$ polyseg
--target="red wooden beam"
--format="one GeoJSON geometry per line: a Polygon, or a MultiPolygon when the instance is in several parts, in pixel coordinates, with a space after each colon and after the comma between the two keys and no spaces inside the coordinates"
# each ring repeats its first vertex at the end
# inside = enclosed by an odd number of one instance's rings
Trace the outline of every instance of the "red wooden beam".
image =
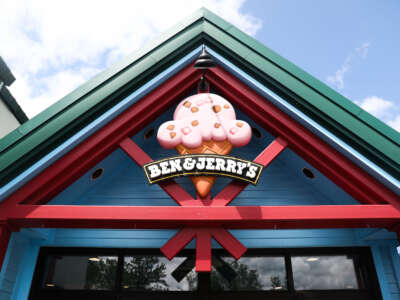
{"type": "Polygon", "coordinates": [[[11,231],[8,225],[4,222],[3,222],[1,223],[0,224],[0,271],[2,270],[2,266],[5,258],[9,242],[11,235],[11,231]]]}
{"type": "Polygon", "coordinates": [[[1,203],[1,207],[12,206],[18,203],[35,204],[42,204],[46,203],[108,155],[118,148],[120,142],[128,136],[132,136],[166,110],[169,106],[190,89],[194,87],[200,75],[199,71],[190,65],[169,79],[155,90],[150,93],[101,129],[84,141],[22,187],[1,203]]]}
{"type": "Polygon", "coordinates": [[[360,202],[369,204],[385,203],[389,203],[400,209],[399,197],[329,145],[316,136],[310,131],[299,123],[294,120],[252,89],[236,78],[231,74],[219,67],[208,70],[207,80],[220,92],[235,105],[254,119],[259,124],[274,135],[281,136],[290,144],[290,148],[307,161],[360,202]]]}
{"type": "Polygon", "coordinates": [[[185,228],[183,229],[182,229],[171,238],[164,246],[160,249],[163,254],[170,260],[177,254],[195,237],[196,231],[191,228],[185,228]]]}
{"type": "MultiPolygon", "coordinates": [[[[202,205],[202,202],[198,200],[194,200],[189,193],[188,193],[178,184],[172,180],[167,181],[159,184],[160,187],[173,199],[181,206],[191,206],[202,205]]],[[[143,165],[152,161],[151,157],[145,152],[130,138],[126,137],[125,139],[121,141],[120,146],[141,168],[143,165]]]]}
{"type": "Polygon", "coordinates": [[[400,211],[390,205],[335,205],[313,206],[269,206],[237,207],[229,206],[223,207],[205,206],[199,207],[159,206],[155,207],[119,206],[82,206],[20,205],[12,210],[6,211],[0,211],[0,220],[6,221],[17,228],[24,227],[78,228],[141,228],[145,229],[195,227],[220,227],[236,229],[267,229],[324,228],[391,227],[400,222],[400,211]]]}
{"type": "Polygon", "coordinates": [[[220,228],[212,228],[214,229],[210,229],[210,231],[212,235],[219,244],[224,248],[236,259],[238,259],[246,252],[247,248],[242,244],[231,234],[226,229],[220,228]]]}
{"type": "Polygon", "coordinates": [[[211,272],[211,267],[212,263],[211,259],[212,257],[211,253],[212,253],[211,241],[212,241],[210,232],[209,228],[202,228],[196,230],[196,262],[195,264],[197,272],[211,272]]]}
{"type": "MultiPolygon", "coordinates": [[[[218,206],[226,206],[242,192],[246,188],[248,184],[243,182],[233,180],[208,203],[205,205],[218,206]]],[[[287,143],[282,137],[278,137],[268,146],[261,153],[254,161],[261,164],[266,167],[287,147],[287,143]]]]}

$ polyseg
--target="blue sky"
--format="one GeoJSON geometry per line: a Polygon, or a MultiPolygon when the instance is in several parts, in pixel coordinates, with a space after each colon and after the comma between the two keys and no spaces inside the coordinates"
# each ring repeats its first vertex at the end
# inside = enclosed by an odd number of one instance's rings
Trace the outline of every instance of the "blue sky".
{"type": "Polygon", "coordinates": [[[263,20],[262,27],[256,33],[255,38],[298,66],[381,119],[400,131],[400,1],[337,0],[333,1],[268,1],[256,0],[246,2],[242,9],[263,20]]]}
{"type": "Polygon", "coordinates": [[[18,80],[10,87],[12,92],[28,115],[32,117],[114,62],[142,46],[147,41],[152,39],[201,6],[205,6],[257,39],[289,60],[336,90],[396,129],[400,132],[400,37],[400,1],[390,0],[380,1],[356,0],[314,1],[221,0],[211,0],[197,1],[193,0],[104,1],[24,1],[2,0],[0,4],[0,53],[9,65],[18,80]]]}

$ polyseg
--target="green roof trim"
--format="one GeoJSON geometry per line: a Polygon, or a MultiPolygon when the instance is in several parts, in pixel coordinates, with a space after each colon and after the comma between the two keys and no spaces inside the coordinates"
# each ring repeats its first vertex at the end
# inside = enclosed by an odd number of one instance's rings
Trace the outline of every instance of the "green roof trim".
{"type": "Polygon", "coordinates": [[[283,97],[304,113],[335,134],[368,158],[396,177],[400,178],[400,134],[396,131],[364,111],[352,102],[243,32],[206,9],[202,8],[198,10],[191,16],[183,20],[174,27],[120,62],[99,74],[5,137],[0,140],[0,186],[10,180],[94,119],[146,82],[201,44],[206,44],[283,97]]]}

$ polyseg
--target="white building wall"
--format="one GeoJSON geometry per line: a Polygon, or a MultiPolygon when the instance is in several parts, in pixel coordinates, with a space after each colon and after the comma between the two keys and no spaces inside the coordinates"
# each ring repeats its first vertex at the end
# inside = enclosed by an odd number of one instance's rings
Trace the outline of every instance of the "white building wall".
{"type": "Polygon", "coordinates": [[[2,138],[16,128],[20,126],[19,122],[5,104],[0,100],[0,138],[2,138]]]}

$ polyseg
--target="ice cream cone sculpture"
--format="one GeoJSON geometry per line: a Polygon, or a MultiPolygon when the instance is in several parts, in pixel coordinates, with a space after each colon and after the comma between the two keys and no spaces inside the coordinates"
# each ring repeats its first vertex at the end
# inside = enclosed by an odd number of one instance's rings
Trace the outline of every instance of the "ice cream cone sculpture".
{"type": "MultiPolygon", "coordinates": [[[[169,149],[176,148],[179,154],[213,154],[226,155],[230,153],[232,147],[239,147],[244,146],[250,141],[252,132],[250,126],[244,121],[236,120],[236,114],[231,104],[222,97],[215,94],[206,93],[202,93],[187,98],[178,104],[174,114],[174,120],[163,123],[158,130],[157,138],[162,147],[169,149]]],[[[209,194],[215,180],[215,176],[192,176],[191,179],[196,189],[199,196],[203,198],[209,194]]]]}

